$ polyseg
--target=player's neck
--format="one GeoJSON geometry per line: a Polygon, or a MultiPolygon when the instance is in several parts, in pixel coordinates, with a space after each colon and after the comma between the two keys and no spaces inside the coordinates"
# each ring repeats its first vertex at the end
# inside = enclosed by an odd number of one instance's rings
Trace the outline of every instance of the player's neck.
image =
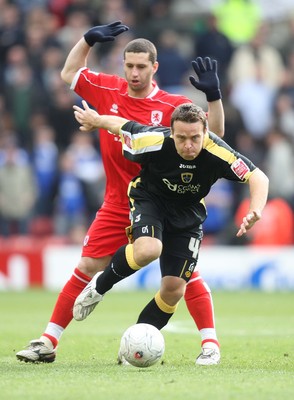
{"type": "Polygon", "coordinates": [[[152,84],[148,86],[141,90],[133,90],[132,88],[128,87],[128,94],[130,97],[139,98],[145,98],[149,96],[152,92],[154,90],[154,86],[152,84]]]}

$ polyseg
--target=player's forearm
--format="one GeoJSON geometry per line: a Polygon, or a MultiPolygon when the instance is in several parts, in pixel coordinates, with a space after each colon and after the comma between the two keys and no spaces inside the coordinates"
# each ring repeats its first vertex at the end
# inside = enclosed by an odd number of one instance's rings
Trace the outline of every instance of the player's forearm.
{"type": "Polygon", "coordinates": [[[268,186],[269,182],[267,177],[261,170],[257,169],[249,178],[250,196],[250,205],[247,214],[243,217],[242,222],[236,236],[239,237],[247,233],[246,232],[250,229],[260,220],[262,216],[262,212],[266,203],[268,194],[268,186]]]}
{"type": "Polygon", "coordinates": [[[224,126],[225,120],[223,107],[222,100],[220,99],[212,102],[208,102],[208,124],[209,130],[213,132],[222,138],[224,135],[224,126]]]}
{"type": "Polygon", "coordinates": [[[250,197],[250,203],[249,212],[262,212],[265,206],[267,201],[268,193],[269,181],[267,177],[261,170],[257,169],[251,176],[249,179],[250,197]]]}
{"type": "Polygon", "coordinates": [[[81,68],[87,66],[87,58],[91,48],[82,37],[78,43],[74,46],[68,55],[63,68],[61,72],[61,77],[66,83],[71,84],[77,71],[81,68]]]}
{"type": "Polygon", "coordinates": [[[120,132],[120,128],[128,121],[127,119],[115,116],[105,115],[99,115],[101,116],[97,117],[96,123],[96,127],[98,128],[102,128],[107,130],[114,134],[119,134],[120,132]]]}

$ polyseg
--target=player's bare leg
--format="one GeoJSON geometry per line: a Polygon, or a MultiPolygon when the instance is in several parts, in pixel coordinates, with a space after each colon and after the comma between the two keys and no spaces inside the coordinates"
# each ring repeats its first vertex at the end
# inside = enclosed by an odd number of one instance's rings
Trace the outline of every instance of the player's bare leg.
{"type": "Polygon", "coordinates": [[[91,280],[92,276],[99,270],[103,270],[111,258],[110,255],[102,258],[97,259],[86,257],[82,257],[77,268],[74,270],[73,274],[63,288],[60,293],[55,304],[50,320],[44,332],[39,339],[32,340],[26,348],[16,353],[16,357],[21,361],[34,363],[39,362],[53,362],[56,357],[56,352],[58,344],[63,332],[72,320],[73,316],[72,312],[74,303],[77,297],[91,280]]]}

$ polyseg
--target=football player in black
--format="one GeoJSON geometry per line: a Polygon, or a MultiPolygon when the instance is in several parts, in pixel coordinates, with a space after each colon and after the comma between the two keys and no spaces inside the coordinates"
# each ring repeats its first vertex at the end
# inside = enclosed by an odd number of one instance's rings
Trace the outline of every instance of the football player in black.
{"type": "Polygon", "coordinates": [[[208,130],[206,113],[199,107],[190,103],[183,104],[177,107],[171,116],[171,128],[147,126],[115,116],[101,115],[88,107],[87,103],[83,101],[84,109],[74,105],[76,119],[81,125],[81,130],[87,131],[91,127],[107,129],[110,133],[120,136],[123,154],[127,159],[141,164],[141,173],[130,182],[128,192],[131,214],[130,243],[120,248],[113,257],[109,266],[102,272],[97,273],[92,280],[77,298],[73,310],[75,320],[83,320],[90,314],[106,292],[115,284],[155,260],[159,258],[162,277],[162,284],[160,290],[140,314],[137,323],[148,323],[160,329],[165,326],[176,309],[177,304],[184,293],[186,284],[196,266],[200,246],[203,235],[202,224],[207,217],[204,199],[215,182],[222,178],[249,185],[250,199],[250,207],[242,222],[236,236],[239,237],[246,233],[261,217],[268,196],[268,177],[248,159],[233,149],[224,141],[208,130]]]}

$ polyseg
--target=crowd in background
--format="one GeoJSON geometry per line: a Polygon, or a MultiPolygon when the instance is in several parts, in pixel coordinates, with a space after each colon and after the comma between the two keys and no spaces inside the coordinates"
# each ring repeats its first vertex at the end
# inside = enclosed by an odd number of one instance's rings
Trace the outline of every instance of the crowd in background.
{"type": "MultiPolygon", "coordinates": [[[[188,77],[191,73],[191,59],[208,56],[217,59],[225,112],[225,140],[231,145],[249,158],[267,174],[270,180],[270,197],[261,222],[245,240],[245,244],[293,244],[294,174],[294,5],[284,13],[277,5],[276,18],[269,18],[262,6],[263,1],[237,0],[225,0],[202,2],[195,0],[45,0],[0,0],[0,236],[23,235],[58,235],[67,237],[69,242],[80,242],[103,199],[105,180],[97,132],[81,133],[74,118],[72,106],[82,101],[59,77],[68,52],[90,27],[119,20],[130,27],[129,31],[117,37],[113,43],[95,45],[87,64],[94,70],[123,76],[123,49],[127,42],[136,37],[144,37],[154,42],[158,50],[159,70],[155,77],[160,87],[171,92],[184,94],[206,109],[205,97],[191,86],[188,77]]],[[[220,244],[237,244],[235,237],[236,227],[247,204],[246,191],[227,181],[220,181],[206,199],[208,218],[204,225],[207,241],[220,244]]]]}

